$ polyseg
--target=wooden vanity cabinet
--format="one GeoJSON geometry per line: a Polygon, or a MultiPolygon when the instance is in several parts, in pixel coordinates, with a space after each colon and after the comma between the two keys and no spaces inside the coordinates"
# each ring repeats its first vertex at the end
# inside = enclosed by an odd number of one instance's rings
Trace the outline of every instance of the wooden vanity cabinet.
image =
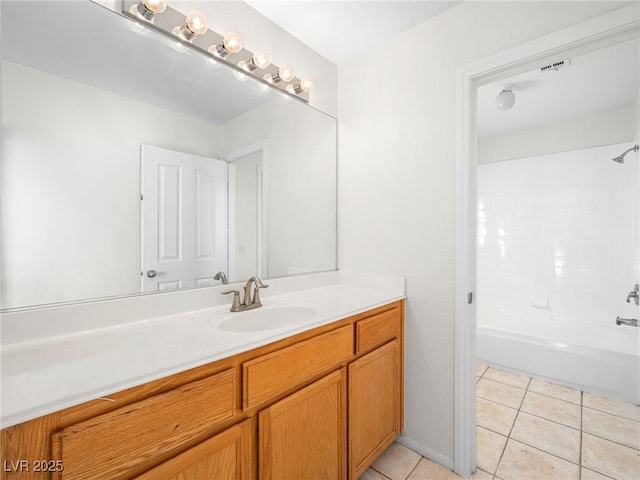
{"type": "Polygon", "coordinates": [[[219,361],[64,410],[1,430],[2,458],[5,463],[0,479],[136,479],[141,480],[164,479],[278,480],[299,479],[356,480],[403,430],[403,324],[404,302],[398,301],[219,361]],[[39,472],[6,468],[21,460],[34,461],[52,460],[52,466],[63,465],[63,471],[39,472]]]}

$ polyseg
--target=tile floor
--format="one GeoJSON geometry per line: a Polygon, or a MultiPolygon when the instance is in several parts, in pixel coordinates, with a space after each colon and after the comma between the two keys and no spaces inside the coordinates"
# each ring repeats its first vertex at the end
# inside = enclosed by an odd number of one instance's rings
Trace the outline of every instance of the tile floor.
{"type": "MultiPolygon", "coordinates": [[[[478,469],[472,478],[478,480],[640,480],[640,406],[633,405],[520,375],[478,365],[477,370],[477,449],[478,469]]],[[[359,479],[362,480],[461,480],[460,476],[395,442],[359,479]]]]}

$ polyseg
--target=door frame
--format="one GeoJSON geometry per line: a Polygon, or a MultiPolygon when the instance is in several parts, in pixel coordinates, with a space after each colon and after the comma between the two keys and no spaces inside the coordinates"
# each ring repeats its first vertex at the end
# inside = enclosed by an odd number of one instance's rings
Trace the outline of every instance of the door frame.
{"type": "Polygon", "coordinates": [[[458,68],[456,74],[456,186],[455,302],[454,431],[454,471],[467,479],[476,469],[476,376],[475,372],[476,352],[476,301],[468,302],[468,293],[475,296],[477,268],[476,250],[477,196],[477,90],[479,86],[531,70],[549,62],[576,56],[627,40],[639,37],[640,25],[639,13],[636,5],[631,5],[610,12],[458,68]]]}
{"type": "Polygon", "coordinates": [[[231,182],[235,177],[235,171],[233,167],[233,163],[243,158],[256,154],[260,154],[262,166],[261,199],[261,206],[259,213],[261,220],[258,225],[258,247],[257,252],[258,262],[258,270],[255,274],[260,278],[268,276],[268,264],[267,260],[268,246],[268,180],[268,141],[264,140],[232,151],[222,157],[223,161],[227,162],[228,166],[228,222],[229,262],[228,266],[229,270],[229,279],[235,278],[236,260],[237,252],[230,247],[235,244],[235,182],[231,182]]]}

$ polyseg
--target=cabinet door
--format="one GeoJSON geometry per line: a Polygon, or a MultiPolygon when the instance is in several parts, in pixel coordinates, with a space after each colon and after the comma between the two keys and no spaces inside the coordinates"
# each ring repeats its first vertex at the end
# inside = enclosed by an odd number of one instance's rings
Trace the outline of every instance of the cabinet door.
{"type": "Polygon", "coordinates": [[[399,340],[394,340],[353,362],[349,366],[349,471],[350,479],[357,479],[394,440],[401,433],[402,411],[402,387],[401,352],[399,340]]]}
{"type": "Polygon", "coordinates": [[[254,454],[252,450],[252,420],[249,419],[224,431],[148,471],[135,479],[138,480],[200,480],[204,479],[249,480],[253,477],[252,473],[254,454]]]}
{"type": "Polygon", "coordinates": [[[289,396],[260,412],[258,428],[259,434],[259,478],[266,480],[294,479],[333,480],[345,479],[347,474],[346,456],[346,373],[344,368],[328,375],[305,388],[289,396]]]}

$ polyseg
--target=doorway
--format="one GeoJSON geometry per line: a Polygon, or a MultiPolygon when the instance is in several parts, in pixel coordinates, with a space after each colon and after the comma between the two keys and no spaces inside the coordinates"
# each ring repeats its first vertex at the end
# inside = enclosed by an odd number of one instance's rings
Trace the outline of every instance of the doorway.
{"type": "Polygon", "coordinates": [[[267,253],[267,167],[268,149],[267,142],[263,141],[234,151],[225,156],[224,161],[228,162],[229,176],[229,281],[244,280],[255,275],[259,277],[268,276],[267,253]]]}
{"type": "Polygon", "coordinates": [[[596,18],[489,57],[459,69],[457,75],[457,90],[456,215],[456,239],[455,388],[455,472],[468,478],[476,468],[476,305],[475,301],[477,266],[476,249],[477,203],[477,123],[476,116],[477,90],[480,86],[527,71],[557,60],[578,55],[633,38],[638,38],[638,28],[637,9],[632,6],[614,11],[596,18]]]}

